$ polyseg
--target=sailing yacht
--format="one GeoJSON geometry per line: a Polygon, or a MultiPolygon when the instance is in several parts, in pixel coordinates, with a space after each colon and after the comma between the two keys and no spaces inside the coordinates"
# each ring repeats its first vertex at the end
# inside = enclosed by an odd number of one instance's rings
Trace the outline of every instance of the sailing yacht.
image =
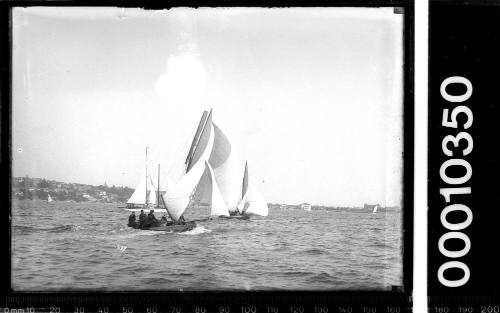
{"type": "Polygon", "coordinates": [[[377,213],[378,208],[378,204],[374,206],[372,213],[373,214],[377,213]]]}
{"type": "MultiPolygon", "coordinates": [[[[268,216],[268,207],[267,203],[262,195],[255,185],[249,182],[248,167],[248,162],[246,162],[245,167],[242,186],[242,196],[237,206],[237,210],[240,216],[248,218],[253,215],[256,216],[268,216]]],[[[239,217],[237,215],[231,217],[239,217]]]]}
{"type": "Polygon", "coordinates": [[[49,203],[54,201],[50,195],[49,193],[47,196],[47,202],[49,203]]]}
{"type": "Polygon", "coordinates": [[[134,192],[127,202],[127,210],[132,211],[139,211],[145,209],[152,209],[158,212],[166,212],[166,210],[160,208],[160,199],[159,197],[161,193],[166,191],[160,189],[160,165],[158,165],[158,171],[155,178],[155,172],[150,164],[148,157],[148,147],[146,147],[146,156],[145,169],[137,186],[134,192]],[[157,182],[157,187],[155,187],[155,179],[157,182]]]}
{"type": "Polygon", "coordinates": [[[188,208],[194,208],[202,203],[209,203],[211,207],[210,212],[210,217],[230,217],[231,213],[238,212],[238,214],[268,216],[268,206],[262,195],[254,185],[249,182],[247,162],[243,171],[240,166],[238,159],[227,136],[213,121],[213,110],[203,112],[203,113],[185,160],[186,173],[167,193],[162,196],[169,214],[174,220],[178,220],[188,208]]]}
{"type": "Polygon", "coordinates": [[[192,227],[196,226],[195,221],[185,222],[183,215],[188,210],[193,210],[203,203],[210,204],[210,217],[230,217],[232,211],[248,216],[254,215],[267,216],[268,212],[268,206],[263,196],[254,185],[249,182],[247,162],[243,171],[233,150],[228,138],[212,120],[212,110],[203,113],[185,160],[185,173],[176,184],[170,183],[166,192],[156,191],[157,199],[151,196],[155,193],[153,180],[146,165],[146,174],[142,176],[145,183],[141,182],[128,203],[150,204],[161,203],[173,222],[158,227],[148,228],[152,230],[165,230],[170,226],[188,225],[192,227]]]}

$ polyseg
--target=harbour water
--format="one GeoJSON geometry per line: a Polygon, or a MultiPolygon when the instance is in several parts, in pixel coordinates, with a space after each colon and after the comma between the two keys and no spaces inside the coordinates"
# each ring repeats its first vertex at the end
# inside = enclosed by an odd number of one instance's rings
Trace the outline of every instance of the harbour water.
{"type": "MultiPolygon", "coordinates": [[[[15,290],[31,291],[84,290],[128,291],[137,290],[385,290],[390,290],[393,285],[402,285],[402,215],[400,209],[374,214],[365,210],[341,209],[304,211],[299,209],[270,209],[268,218],[255,217],[249,220],[215,220],[200,222],[194,230],[184,233],[171,233],[137,230],[126,227],[129,213],[115,204],[30,201],[14,201],[12,209],[12,285],[15,290]]],[[[202,209],[186,212],[186,220],[206,217],[208,212],[202,209]]]]}

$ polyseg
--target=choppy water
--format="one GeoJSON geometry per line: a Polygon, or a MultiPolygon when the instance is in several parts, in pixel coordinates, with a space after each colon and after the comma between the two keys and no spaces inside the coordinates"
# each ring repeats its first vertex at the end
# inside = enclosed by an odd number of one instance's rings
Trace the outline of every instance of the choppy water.
{"type": "MultiPolygon", "coordinates": [[[[135,230],[125,226],[129,213],[115,204],[20,201],[12,203],[12,281],[14,290],[116,290],[224,290],[228,289],[257,290],[281,289],[294,290],[390,289],[392,285],[402,285],[402,250],[401,211],[392,211],[373,214],[367,211],[339,210],[316,210],[311,211],[278,209],[270,210],[269,217],[246,220],[215,220],[198,223],[198,227],[188,233],[171,233],[135,230]]],[[[206,216],[206,212],[189,212],[187,219],[206,216]]]]}

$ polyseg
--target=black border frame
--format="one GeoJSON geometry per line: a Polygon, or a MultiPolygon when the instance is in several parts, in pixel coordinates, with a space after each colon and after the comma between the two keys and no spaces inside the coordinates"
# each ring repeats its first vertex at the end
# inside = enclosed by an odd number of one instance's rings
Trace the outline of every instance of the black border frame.
{"type": "MultiPolygon", "coordinates": [[[[3,44],[0,56],[1,98],[0,114],[1,122],[1,147],[0,162],[1,196],[0,227],[1,237],[8,240],[0,240],[0,251],[10,251],[6,266],[2,267],[0,285],[1,298],[4,307],[19,308],[34,307],[47,309],[52,306],[60,306],[62,312],[66,312],[63,307],[72,313],[75,306],[85,306],[87,312],[102,306],[121,312],[121,306],[133,306],[135,311],[145,310],[145,306],[183,306],[183,312],[196,305],[205,305],[207,312],[216,311],[208,308],[223,305],[231,307],[231,312],[240,311],[239,307],[243,305],[258,307],[258,312],[266,312],[264,306],[276,306],[286,308],[286,312],[299,313],[291,311],[291,306],[304,306],[306,311],[313,311],[311,306],[345,305],[360,309],[362,305],[374,307],[398,307],[411,312],[413,283],[414,171],[414,35],[415,21],[414,0],[400,0],[386,1],[362,0],[340,1],[316,0],[312,2],[301,1],[295,2],[254,0],[244,4],[225,1],[175,1],[163,4],[151,1],[126,0],[87,0],[49,1],[41,0],[21,1],[9,0],[0,4],[0,39],[3,44]],[[404,9],[403,37],[404,71],[403,146],[403,252],[403,289],[390,291],[260,291],[224,292],[213,291],[199,292],[188,291],[178,292],[16,292],[11,289],[11,261],[10,257],[11,239],[10,223],[11,209],[11,155],[12,149],[10,144],[11,126],[11,67],[12,57],[11,8],[19,6],[97,6],[141,7],[148,9],[166,9],[178,6],[201,7],[228,6],[293,7],[400,7],[404,9]]],[[[338,312],[331,307],[329,312],[338,312]]]]}

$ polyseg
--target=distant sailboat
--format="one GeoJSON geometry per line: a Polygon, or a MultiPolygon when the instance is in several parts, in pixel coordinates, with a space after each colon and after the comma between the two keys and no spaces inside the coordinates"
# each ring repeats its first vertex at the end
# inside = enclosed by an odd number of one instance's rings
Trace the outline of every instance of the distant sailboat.
{"type": "Polygon", "coordinates": [[[152,167],[148,158],[148,149],[146,146],[146,156],[145,169],[137,186],[134,192],[127,202],[127,209],[130,211],[138,211],[144,209],[153,209],[157,212],[166,212],[165,208],[160,208],[160,194],[165,193],[167,188],[170,183],[167,177],[163,180],[163,185],[160,181],[160,166],[159,164],[157,173],[152,167]]]}
{"type": "Polygon", "coordinates": [[[54,201],[50,195],[49,193],[47,196],[47,202],[49,203],[54,201]]]}
{"type": "Polygon", "coordinates": [[[248,169],[248,163],[246,162],[245,166],[243,182],[242,187],[242,197],[237,207],[239,212],[243,215],[252,216],[250,215],[264,216],[268,216],[268,206],[263,196],[257,188],[253,184],[249,182],[248,169]]]}
{"type": "Polygon", "coordinates": [[[378,207],[378,205],[375,205],[373,209],[372,214],[373,214],[377,213],[378,207]]]}

